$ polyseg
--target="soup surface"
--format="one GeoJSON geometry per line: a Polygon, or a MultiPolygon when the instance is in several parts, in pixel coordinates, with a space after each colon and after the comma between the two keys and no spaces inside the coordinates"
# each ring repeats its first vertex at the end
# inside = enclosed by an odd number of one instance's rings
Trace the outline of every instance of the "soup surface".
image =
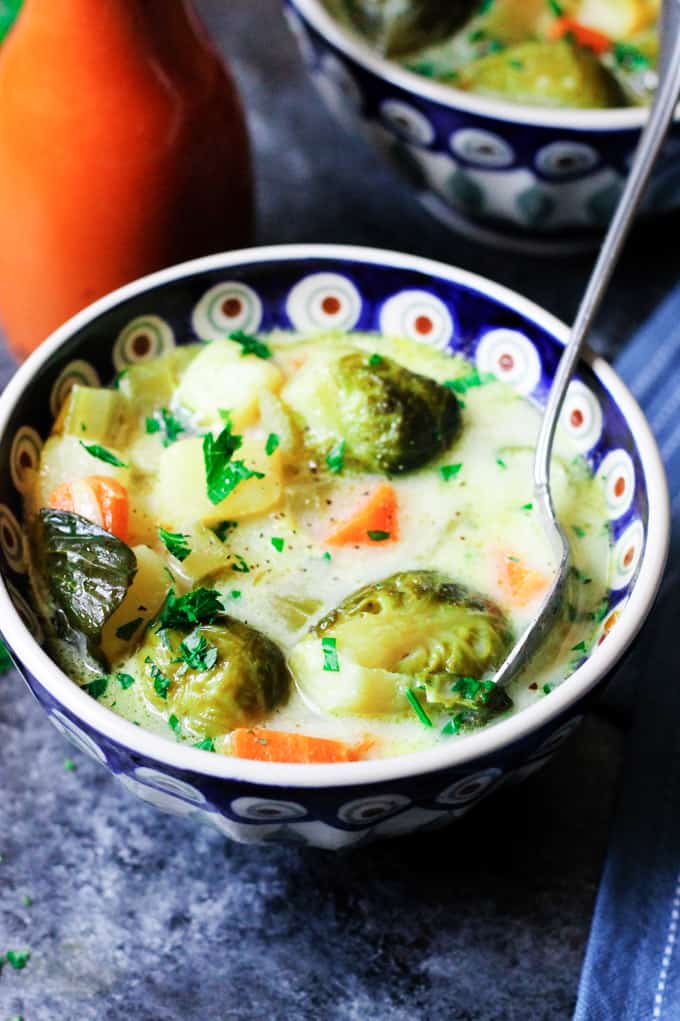
{"type": "Polygon", "coordinates": [[[659,0],[454,0],[324,0],[330,12],[340,21],[366,37],[378,50],[417,73],[466,91],[533,105],[581,108],[621,107],[648,102],[656,84],[655,68],[658,52],[657,22],[660,6],[659,0]]]}
{"type": "Polygon", "coordinates": [[[531,467],[540,413],[526,398],[467,362],[413,341],[358,333],[311,337],[276,331],[263,338],[233,333],[232,338],[178,348],[153,361],[129,367],[108,390],[74,386],[58,415],[24,506],[32,551],[32,583],[56,660],[92,695],[129,720],[169,738],[220,753],[279,761],[337,761],[402,754],[461,736],[551,694],[586,656],[606,604],[610,535],[602,488],[564,430],[558,432],[553,472],[556,507],[572,546],[574,567],[562,615],[533,664],[505,693],[490,678],[536,609],[555,569],[532,504],[531,467]]]}

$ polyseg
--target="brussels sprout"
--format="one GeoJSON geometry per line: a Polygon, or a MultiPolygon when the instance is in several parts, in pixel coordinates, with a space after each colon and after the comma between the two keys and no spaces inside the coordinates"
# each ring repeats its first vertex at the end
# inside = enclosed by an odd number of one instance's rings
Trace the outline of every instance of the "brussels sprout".
{"type": "Polygon", "coordinates": [[[417,469],[448,448],[461,430],[461,414],[457,400],[450,390],[430,378],[414,373],[386,356],[376,358],[354,349],[331,357],[324,353],[308,361],[284,392],[284,400],[306,425],[306,442],[324,457],[339,444],[343,444],[343,466],[350,469],[396,474],[417,469]]]}
{"type": "Polygon", "coordinates": [[[397,55],[442,38],[457,28],[472,12],[475,5],[473,0],[327,0],[328,6],[335,15],[365,35],[375,46],[388,55],[397,55]]]}
{"type": "Polygon", "coordinates": [[[522,103],[552,107],[595,108],[618,107],[627,105],[623,91],[612,75],[598,60],[594,54],[567,41],[539,41],[531,40],[483,57],[462,68],[457,83],[463,89],[522,103]]]}
{"type": "Polygon", "coordinates": [[[366,716],[402,716],[412,711],[405,693],[411,688],[437,709],[467,712],[466,724],[479,725],[513,704],[504,691],[480,679],[502,662],[512,641],[511,627],[500,609],[492,602],[431,570],[418,570],[399,573],[358,590],[316,624],[294,649],[289,661],[299,689],[308,700],[325,712],[366,716]],[[338,669],[324,665],[324,639],[333,638],[338,669]]]}
{"type": "Polygon", "coordinates": [[[216,623],[198,626],[192,630],[171,628],[149,628],[142,645],[130,662],[130,672],[141,678],[145,696],[154,707],[177,718],[183,736],[215,737],[238,727],[249,727],[259,722],[272,710],[286,701],[290,690],[290,675],[280,648],[262,633],[240,621],[224,616],[216,623]]]}

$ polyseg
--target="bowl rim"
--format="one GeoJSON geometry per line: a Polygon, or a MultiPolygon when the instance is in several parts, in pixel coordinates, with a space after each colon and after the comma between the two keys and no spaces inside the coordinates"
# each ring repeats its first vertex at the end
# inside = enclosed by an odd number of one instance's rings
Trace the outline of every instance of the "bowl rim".
{"type": "MultiPolygon", "coordinates": [[[[169,740],[132,724],[85,693],[54,663],[33,636],[11,601],[4,574],[0,572],[0,619],[7,644],[19,660],[57,702],[86,725],[134,753],[156,761],[161,766],[214,778],[278,788],[358,787],[402,781],[414,776],[460,767],[490,756],[547,724],[585,696],[620,658],[633,640],[649,612],[661,582],[669,544],[670,510],[665,472],[654,437],[638,404],[616,373],[602,358],[587,350],[585,359],[626,419],[640,457],[650,502],[645,547],[636,581],[616,627],[579,668],[548,697],[485,729],[425,750],[395,757],[337,764],[293,764],[263,763],[218,755],[169,740]]],[[[525,317],[563,344],[569,333],[566,325],[538,305],[510,289],[471,272],[419,256],[359,246],[323,244],[285,244],[220,253],[185,262],[133,281],[85,308],[52,333],[17,370],[0,397],[0,443],[8,441],[7,428],[15,406],[48,360],[77,332],[116,306],[149,290],[200,273],[246,267],[264,262],[327,261],[339,272],[343,263],[375,265],[392,270],[411,270],[472,289],[525,317]]]]}
{"type": "MultiPolygon", "coordinates": [[[[568,129],[582,132],[640,130],[646,122],[649,109],[643,106],[597,109],[551,108],[511,102],[474,94],[425,78],[380,55],[362,38],[336,21],[319,0],[284,0],[308,21],[318,33],[343,54],[380,78],[418,97],[428,99],[446,107],[483,117],[519,124],[558,129],[568,129]]],[[[680,124],[680,105],[673,120],[680,124]]]]}

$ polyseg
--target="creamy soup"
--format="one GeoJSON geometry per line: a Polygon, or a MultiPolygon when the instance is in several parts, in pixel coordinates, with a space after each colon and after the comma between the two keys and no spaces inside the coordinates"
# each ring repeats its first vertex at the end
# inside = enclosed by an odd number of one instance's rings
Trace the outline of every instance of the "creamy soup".
{"type": "Polygon", "coordinates": [[[245,335],[179,348],[151,362],[130,366],[108,390],[75,386],[60,411],[26,502],[36,603],[44,616],[52,653],[77,684],[127,719],[161,735],[219,753],[280,761],[336,761],[396,755],[455,739],[548,696],[586,656],[606,606],[610,536],[603,492],[565,431],[558,433],[553,469],[556,508],[572,547],[574,566],[561,618],[532,664],[505,693],[490,678],[534,613],[556,569],[532,504],[531,470],[540,412],[527,399],[466,361],[414,342],[360,333],[306,337],[283,331],[256,338],[245,335]]]}
{"type": "Polygon", "coordinates": [[[551,107],[593,108],[631,106],[648,101],[656,84],[659,0],[325,0],[328,10],[342,22],[365,36],[376,48],[418,74],[467,91],[518,102],[551,107]]]}

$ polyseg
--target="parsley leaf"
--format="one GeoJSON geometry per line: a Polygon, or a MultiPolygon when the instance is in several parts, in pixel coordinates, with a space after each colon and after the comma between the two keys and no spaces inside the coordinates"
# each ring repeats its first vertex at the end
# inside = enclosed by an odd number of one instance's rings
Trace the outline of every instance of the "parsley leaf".
{"type": "Polygon", "coordinates": [[[132,675],[121,672],[116,673],[116,678],[122,689],[126,690],[130,687],[135,683],[135,679],[132,675]]]}
{"type": "Polygon", "coordinates": [[[328,468],[332,473],[337,474],[341,472],[344,466],[344,453],[346,445],[344,439],[334,445],[329,452],[326,458],[326,464],[328,468]]]}
{"type": "Polygon", "coordinates": [[[148,655],[145,659],[145,663],[149,664],[150,668],[150,673],[153,680],[154,689],[157,695],[162,699],[167,700],[169,688],[171,684],[171,680],[164,675],[160,669],[148,655]]]}
{"type": "Polygon", "coordinates": [[[14,665],[8,649],[4,642],[0,639],[0,675],[6,673],[13,668],[14,665]]]}
{"type": "Polygon", "coordinates": [[[265,451],[267,456],[271,456],[280,445],[280,437],[275,433],[270,433],[268,436],[265,447],[265,451]]]}
{"type": "Polygon", "coordinates": [[[87,444],[80,439],[80,445],[92,456],[104,462],[116,467],[129,467],[126,463],[122,461],[114,454],[99,444],[87,444]]]}
{"type": "Polygon", "coordinates": [[[239,554],[234,553],[233,555],[237,563],[232,563],[230,568],[234,571],[238,573],[250,573],[250,568],[244,558],[239,554]]]}
{"type": "Polygon", "coordinates": [[[440,466],[439,471],[440,475],[444,481],[448,481],[459,473],[462,467],[462,463],[453,464],[440,466]]]}
{"type": "Polygon", "coordinates": [[[239,330],[229,334],[229,339],[236,342],[242,346],[242,356],[249,355],[254,355],[262,359],[267,359],[271,357],[272,353],[269,347],[263,342],[256,337],[248,334],[243,331],[239,330]]]}
{"type": "Polygon", "coordinates": [[[336,638],[328,636],[322,638],[322,649],[324,658],[323,671],[339,672],[340,667],[336,649],[336,638]]]}
{"type": "Polygon", "coordinates": [[[185,428],[181,422],[166,408],[162,408],[152,417],[146,417],[146,430],[147,434],[151,434],[159,432],[163,432],[163,446],[166,447],[177,441],[179,434],[186,432],[185,428]]]}
{"type": "Polygon", "coordinates": [[[181,596],[177,597],[173,589],[170,589],[158,618],[158,630],[165,628],[183,628],[188,625],[205,624],[212,623],[220,614],[225,612],[225,608],[221,601],[219,593],[215,590],[200,587],[181,596]]]}
{"type": "Polygon", "coordinates": [[[409,687],[405,693],[408,700],[418,718],[423,725],[430,728],[433,726],[432,721],[420,703],[414,692],[409,687]]]}
{"type": "Polygon", "coordinates": [[[169,726],[177,736],[181,735],[181,725],[179,720],[175,714],[171,714],[168,720],[169,726]]]}
{"type": "Polygon", "coordinates": [[[196,670],[208,670],[214,667],[218,658],[218,651],[217,647],[208,642],[205,637],[196,629],[182,641],[179,647],[180,659],[190,668],[196,670]]]}
{"type": "Polygon", "coordinates": [[[83,686],[83,690],[87,691],[90,696],[95,699],[99,699],[106,691],[108,686],[108,676],[100,676],[89,683],[83,686]]]}
{"type": "Polygon", "coordinates": [[[240,482],[252,477],[263,478],[264,474],[247,468],[243,461],[232,461],[233,454],[242,446],[242,436],[232,434],[231,422],[227,421],[223,430],[215,438],[210,432],[205,435],[203,441],[203,453],[208,497],[213,504],[219,503],[229,495],[240,482]]]}
{"type": "Polygon", "coordinates": [[[230,530],[236,529],[238,526],[238,522],[229,520],[225,520],[214,526],[211,529],[220,541],[224,542],[230,530]]]}
{"type": "Polygon", "coordinates": [[[198,742],[193,744],[192,747],[203,750],[211,752],[215,752],[215,746],[214,739],[210,737],[206,737],[198,742]]]}
{"type": "Polygon", "coordinates": [[[10,964],[10,966],[16,970],[23,970],[26,966],[31,956],[31,952],[28,950],[8,950],[5,957],[6,962],[10,964]]]}
{"type": "Polygon", "coordinates": [[[368,365],[371,367],[375,367],[381,364],[383,360],[382,356],[377,353],[372,353],[368,360],[368,365]]]}
{"type": "Polygon", "coordinates": [[[187,541],[187,537],[185,534],[168,531],[159,526],[158,532],[161,540],[170,554],[182,563],[185,559],[190,555],[192,551],[187,541]]]}
{"type": "Polygon", "coordinates": [[[278,552],[282,552],[284,548],[285,544],[285,539],[280,537],[271,537],[271,544],[278,552]]]}
{"type": "Polygon", "coordinates": [[[121,625],[116,631],[116,637],[124,641],[130,640],[142,622],[144,618],[137,617],[121,625]]]}
{"type": "Polygon", "coordinates": [[[391,533],[387,531],[377,530],[370,530],[366,532],[368,537],[371,541],[379,542],[388,540],[391,536],[391,533]]]}

